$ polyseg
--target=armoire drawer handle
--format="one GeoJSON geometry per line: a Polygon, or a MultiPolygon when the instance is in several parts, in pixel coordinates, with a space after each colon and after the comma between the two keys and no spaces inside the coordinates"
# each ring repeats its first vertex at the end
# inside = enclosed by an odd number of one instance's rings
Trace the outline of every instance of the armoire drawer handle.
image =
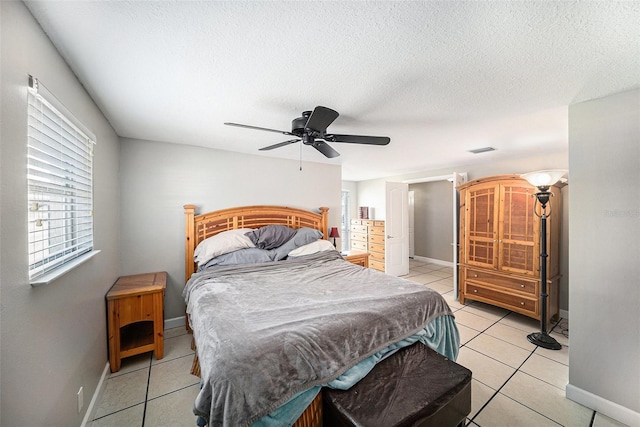
{"type": "Polygon", "coordinates": [[[474,274],[474,278],[477,278],[479,276],[476,274],[474,274]]]}
{"type": "Polygon", "coordinates": [[[522,307],[523,306],[526,304],[523,302],[520,303],[522,307]]]}
{"type": "Polygon", "coordinates": [[[525,288],[525,284],[521,284],[521,286],[520,284],[521,288],[525,288]]]}
{"type": "Polygon", "coordinates": [[[476,293],[478,292],[477,289],[474,289],[473,292],[476,293]]]}

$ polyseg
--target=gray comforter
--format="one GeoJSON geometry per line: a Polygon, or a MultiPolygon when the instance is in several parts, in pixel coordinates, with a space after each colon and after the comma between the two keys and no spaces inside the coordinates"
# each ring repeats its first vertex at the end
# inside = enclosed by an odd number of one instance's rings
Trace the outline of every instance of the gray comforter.
{"type": "Polygon", "coordinates": [[[357,266],[343,260],[337,252],[330,251],[282,261],[238,266],[216,267],[194,274],[185,287],[184,295],[197,346],[203,383],[195,404],[195,413],[208,419],[211,426],[239,426],[248,425],[282,405],[295,394],[314,386],[327,383],[372,354],[421,330],[435,317],[452,314],[447,304],[439,294],[423,285],[357,266]]]}

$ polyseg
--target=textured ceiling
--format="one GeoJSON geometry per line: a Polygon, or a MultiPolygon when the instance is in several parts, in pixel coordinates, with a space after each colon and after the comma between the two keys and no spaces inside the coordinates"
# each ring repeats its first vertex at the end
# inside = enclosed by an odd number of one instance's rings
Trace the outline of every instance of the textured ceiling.
{"type": "Polygon", "coordinates": [[[567,105],[640,86],[640,2],[593,1],[589,2],[518,1],[511,2],[441,1],[325,2],[309,1],[173,1],[29,1],[25,3],[121,137],[198,145],[253,154],[343,165],[343,180],[359,180],[432,170],[521,157],[537,153],[567,150],[567,105]],[[223,126],[227,121],[289,131],[292,119],[318,105],[334,108],[341,114],[329,128],[332,133],[390,136],[391,143],[384,147],[332,143],[342,156],[329,160],[312,148],[295,144],[268,152],[258,152],[258,148],[291,138],[280,134],[223,126]],[[491,146],[497,151],[475,155],[467,150],[491,146]]]}

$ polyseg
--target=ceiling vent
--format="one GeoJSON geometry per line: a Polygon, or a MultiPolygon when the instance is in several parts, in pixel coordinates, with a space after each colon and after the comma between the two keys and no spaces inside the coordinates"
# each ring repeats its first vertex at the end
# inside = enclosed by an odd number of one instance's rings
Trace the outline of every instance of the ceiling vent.
{"type": "Polygon", "coordinates": [[[495,151],[495,148],[491,147],[482,147],[484,148],[480,148],[467,151],[474,154],[484,153],[485,152],[495,151]]]}

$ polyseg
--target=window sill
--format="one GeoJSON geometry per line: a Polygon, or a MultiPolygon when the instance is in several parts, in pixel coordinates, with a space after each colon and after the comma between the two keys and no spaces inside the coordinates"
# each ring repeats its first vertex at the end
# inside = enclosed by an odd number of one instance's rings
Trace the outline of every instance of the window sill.
{"type": "Polygon", "coordinates": [[[92,258],[100,252],[100,250],[92,250],[92,251],[82,255],[69,262],[47,274],[43,276],[38,277],[30,281],[31,286],[35,287],[49,284],[80,265],[92,258]]]}

